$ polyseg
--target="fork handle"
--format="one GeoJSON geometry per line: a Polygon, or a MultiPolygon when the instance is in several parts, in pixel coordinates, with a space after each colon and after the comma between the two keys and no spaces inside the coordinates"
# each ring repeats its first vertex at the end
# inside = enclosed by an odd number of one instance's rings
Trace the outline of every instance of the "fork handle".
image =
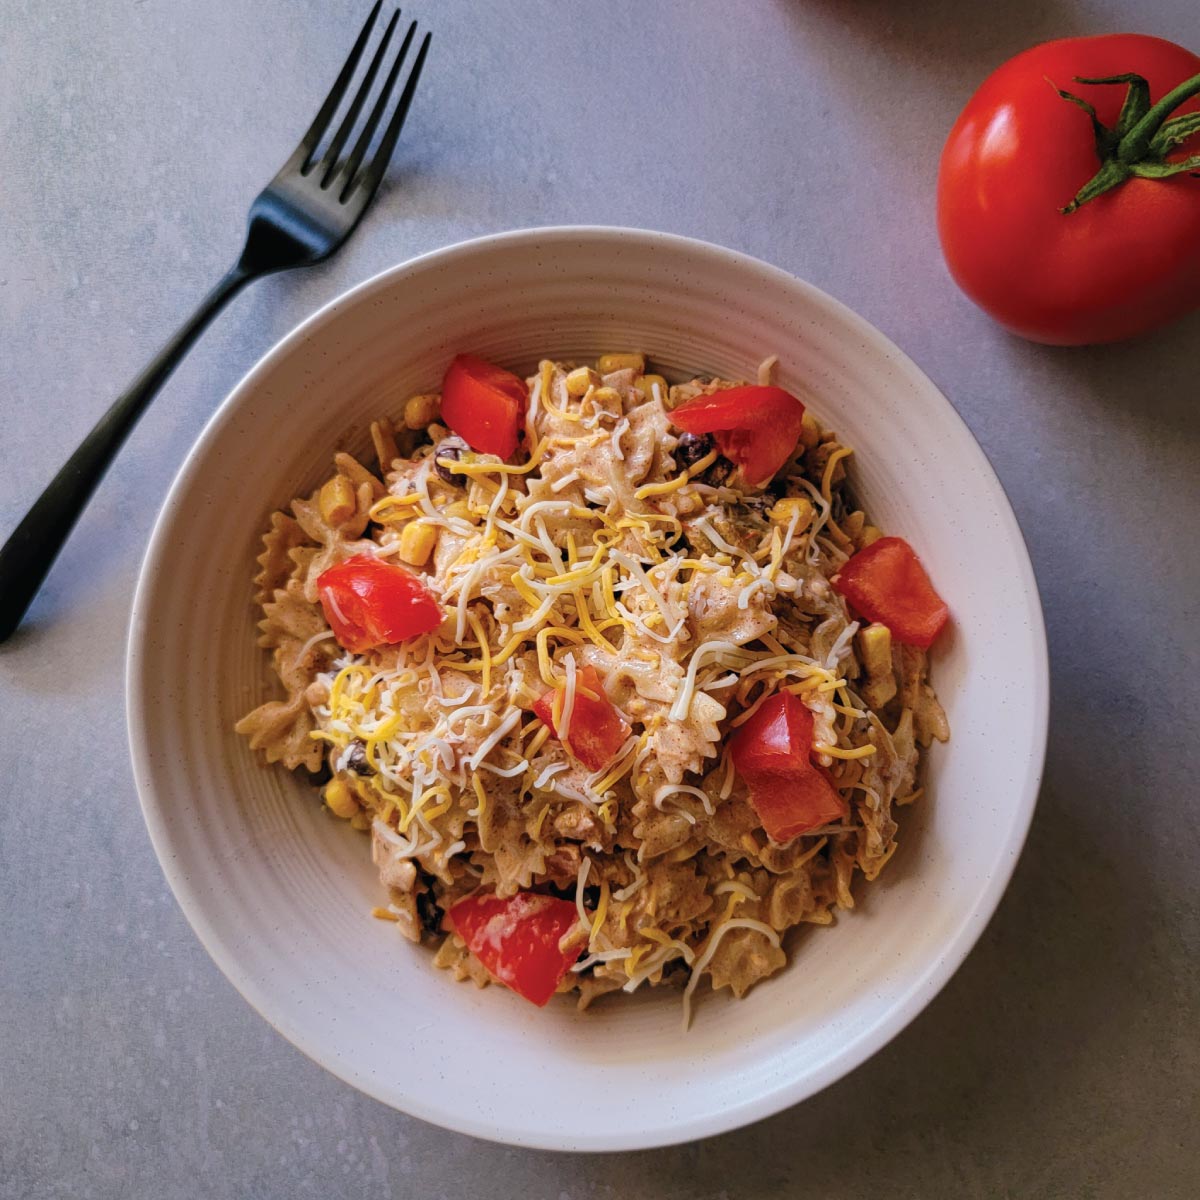
{"type": "Polygon", "coordinates": [[[124,394],[117,399],[46,488],[0,550],[0,643],[4,642],[19,625],[78,518],[122,444],[155,395],[217,313],[256,273],[238,263],[225,275],[124,394]]]}

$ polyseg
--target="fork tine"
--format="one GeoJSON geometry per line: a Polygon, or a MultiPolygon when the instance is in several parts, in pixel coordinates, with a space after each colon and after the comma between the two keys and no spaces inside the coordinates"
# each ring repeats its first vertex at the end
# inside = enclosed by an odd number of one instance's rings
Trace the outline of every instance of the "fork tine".
{"type": "Polygon", "coordinates": [[[367,169],[365,181],[373,190],[389,164],[415,93],[431,41],[431,33],[426,33],[419,50],[410,75],[401,95],[396,109],[373,158],[367,169]]]}
{"type": "Polygon", "coordinates": [[[389,21],[364,78],[343,120],[322,159],[319,168],[322,173],[320,184],[322,188],[326,187],[336,172],[339,157],[343,147],[354,127],[364,103],[368,96],[386,52],[401,11],[396,8],[389,21]]]}
{"type": "Polygon", "coordinates": [[[390,99],[397,77],[406,57],[416,30],[416,21],[412,21],[410,25],[370,115],[343,168],[344,184],[342,190],[343,198],[347,193],[390,99]]]}
{"type": "Polygon", "coordinates": [[[352,170],[348,174],[348,181],[340,197],[343,203],[359,183],[367,189],[369,199],[378,186],[393,154],[417,86],[431,41],[431,34],[427,32],[422,41],[411,72],[402,92],[396,108],[374,155],[359,180],[355,180],[355,174],[378,120],[407,50],[408,44],[415,29],[414,22],[388,81],[388,85],[372,116],[370,129],[355,147],[352,170]]]}
{"type": "Polygon", "coordinates": [[[313,122],[301,140],[300,147],[304,152],[304,160],[301,169],[306,170],[310,159],[326,129],[354,73],[382,6],[382,0],[376,0],[364,26],[333,86],[313,122]]]}

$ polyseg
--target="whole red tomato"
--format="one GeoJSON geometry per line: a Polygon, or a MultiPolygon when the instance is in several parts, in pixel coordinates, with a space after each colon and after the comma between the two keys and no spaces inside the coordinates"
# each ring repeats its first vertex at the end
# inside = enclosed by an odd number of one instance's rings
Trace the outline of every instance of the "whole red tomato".
{"type": "Polygon", "coordinates": [[[959,117],[943,150],[938,181],[938,229],[950,272],[967,295],[1004,326],[1027,338],[1056,345],[1114,341],[1147,330],[1200,306],[1200,136],[1200,57],[1168,41],[1130,33],[1054,41],[1033,47],[1002,65],[983,83],[959,117]]]}

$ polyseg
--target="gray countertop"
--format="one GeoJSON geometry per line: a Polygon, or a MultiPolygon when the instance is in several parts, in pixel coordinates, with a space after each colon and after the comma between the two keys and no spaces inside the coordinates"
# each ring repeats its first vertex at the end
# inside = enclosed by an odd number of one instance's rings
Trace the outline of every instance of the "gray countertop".
{"type": "MultiPolygon", "coordinates": [[[[1200,508],[1196,352],[1200,315],[1126,347],[1062,351],[1026,344],[1001,332],[956,292],[943,268],[933,228],[932,188],[942,139],[969,92],[1001,59],[1044,37],[1133,27],[1200,47],[1200,15],[1193,0],[1017,0],[981,6],[946,0],[772,0],[587,3],[443,0],[410,10],[435,30],[433,52],[387,190],[349,247],[322,268],[257,283],[221,317],[162,393],[82,519],[23,632],[0,651],[0,1197],[467,1197],[954,1197],[1194,1197],[1200,1053],[1195,1027],[1200,939],[1196,726],[1200,508]],[[453,241],[510,227],[578,222],[642,225],[693,235],[759,255],[834,293],[897,341],[943,387],[993,460],[1027,536],[1045,602],[1053,666],[1053,711],[1046,779],[1029,843],[998,914],[964,967],[922,1016],[874,1059],[811,1101],[743,1131],[675,1149],[607,1157],[557,1156],[480,1143],[390,1111],[330,1077],[266,1026],[210,963],[167,889],[144,830],[127,761],[122,694],[127,615],[140,557],[167,485],[215,404],[266,349],[317,306],[387,265],[453,241]]],[[[350,42],[367,0],[6,0],[0,9],[0,533],[10,528],[102,410],[236,254],[247,203],[297,139],[350,42]]]]}

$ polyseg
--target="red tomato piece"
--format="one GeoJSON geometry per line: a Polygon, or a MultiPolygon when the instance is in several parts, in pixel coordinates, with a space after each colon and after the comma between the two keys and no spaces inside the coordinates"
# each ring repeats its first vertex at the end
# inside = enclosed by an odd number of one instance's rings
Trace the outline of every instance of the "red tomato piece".
{"type": "Polygon", "coordinates": [[[534,704],[535,713],[563,743],[568,752],[590,770],[597,771],[611,763],[629,737],[630,728],[608,699],[598,672],[592,665],[585,665],[577,671],[574,703],[565,737],[559,732],[554,722],[554,705],[556,697],[562,694],[562,688],[546,691],[534,704]]]}
{"type": "Polygon", "coordinates": [[[473,355],[460,354],[452,362],[442,382],[441,419],[475,451],[509,458],[517,448],[527,396],[525,384],[515,375],[473,355]]]}
{"type": "Polygon", "coordinates": [[[730,751],[735,767],[743,775],[749,771],[784,771],[794,766],[809,764],[813,736],[814,722],[811,711],[797,696],[789,692],[779,692],[764,701],[749,720],[739,727],[730,741],[730,751]]]}
{"type": "Polygon", "coordinates": [[[848,814],[848,804],[818,767],[810,765],[808,769],[784,773],[762,772],[747,780],[752,805],[770,841],[782,845],[805,833],[844,819],[848,814]]]}
{"type": "Polygon", "coordinates": [[[813,716],[808,708],[793,693],[781,692],[769,697],[730,739],[729,750],[735,768],[748,787],[751,802],[770,840],[782,844],[801,834],[846,817],[848,804],[820,769],[812,763],[813,716]]]}
{"type": "Polygon", "coordinates": [[[720,452],[738,466],[748,484],[757,487],[765,485],[785,463],[795,450],[805,409],[801,401],[781,388],[762,386],[742,386],[723,390],[687,401],[669,414],[672,424],[685,431],[696,434],[712,434],[720,452]]]}
{"type": "Polygon", "coordinates": [[[1136,33],[1060,39],[1032,47],[1000,66],[972,96],[951,131],[942,155],[937,188],[938,229],[949,271],[965,293],[1004,327],[1034,341],[1067,345],[1112,341],[1150,329],[1200,306],[1200,179],[1195,177],[1200,138],[1172,121],[1200,111],[1200,58],[1180,45],[1136,33]],[[1061,97],[1056,88],[1094,108],[1094,117],[1077,103],[1061,97]]]}
{"type": "Polygon", "coordinates": [[[438,600],[417,577],[405,569],[368,554],[362,554],[350,558],[322,572],[317,581],[318,593],[326,619],[340,645],[353,652],[361,652],[380,645],[396,643],[432,631],[441,623],[443,616],[438,600]]]}
{"type": "Polygon", "coordinates": [[[566,952],[559,949],[559,942],[577,924],[578,916],[574,903],[556,897],[528,892],[521,892],[504,900],[491,894],[474,894],[461,900],[450,908],[447,915],[450,923],[471,951],[497,980],[540,1007],[545,1006],[582,951],[582,941],[566,952]]]}
{"type": "Polygon", "coordinates": [[[948,621],[949,609],[934,588],[923,566],[910,545],[903,538],[884,537],[854,554],[831,581],[835,589],[846,598],[857,612],[871,621],[886,625],[897,641],[925,649],[931,645],[948,621]]]}

